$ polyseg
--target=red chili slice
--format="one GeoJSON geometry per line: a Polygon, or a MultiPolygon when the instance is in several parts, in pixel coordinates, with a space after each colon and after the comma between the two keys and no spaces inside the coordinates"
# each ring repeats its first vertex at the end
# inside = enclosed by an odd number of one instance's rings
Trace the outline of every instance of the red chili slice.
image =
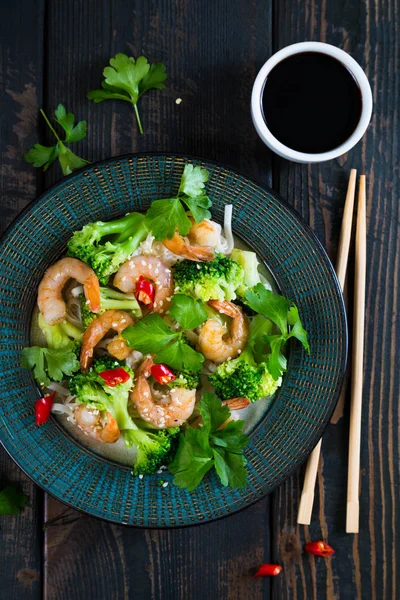
{"type": "Polygon", "coordinates": [[[166,365],[162,364],[156,364],[152,366],[150,371],[152,376],[161,384],[166,384],[171,382],[175,380],[176,376],[166,365]]]}
{"type": "Polygon", "coordinates": [[[129,380],[130,376],[122,367],[118,368],[104,371],[99,373],[100,377],[102,377],[107,385],[111,387],[114,387],[129,380]]]}
{"type": "Polygon", "coordinates": [[[307,552],[316,556],[328,557],[334,554],[334,549],[323,541],[313,541],[315,542],[310,542],[305,545],[305,549],[307,552]]]}
{"type": "Polygon", "coordinates": [[[56,393],[55,391],[50,394],[46,395],[35,402],[35,419],[36,425],[40,425],[46,423],[49,418],[56,393]]]}
{"type": "Polygon", "coordinates": [[[282,570],[282,566],[275,564],[263,564],[258,570],[255,574],[254,577],[272,576],[276,576],[279,575],[282,570]]]}
{"type": "Polygon", "coordinates": [[[153,283],[142,276],[140,276],[136,284],[135,295],[138,301],[146,305],[151,305],[154,303],[155,293],[155,287],[153,283]]]}

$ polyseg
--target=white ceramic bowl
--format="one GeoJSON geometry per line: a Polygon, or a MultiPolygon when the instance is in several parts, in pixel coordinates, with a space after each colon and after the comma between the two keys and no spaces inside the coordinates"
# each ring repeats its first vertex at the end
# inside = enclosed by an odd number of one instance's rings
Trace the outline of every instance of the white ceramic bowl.
{"type": "Polygon", "coordinates": [[[370,85],[364,72],[360,66],[349,54],[334,46],[320,42],[302,42],[285,47],[272,56],[263,66],[257,76],[253,86],[251,101],[251,110],[253,122],[258,134],[265,144],[277,154],[289,160],[301,163],[315,163],[337,158],[351,149],[361,138],[365,132],[370,121],[372,110],[372,95],[370,85]],[[352,74],[360,89],[362,100],[362,110],[359,122],[353,133],[344,143],[330,151],[319,153],[308,153],[296,151],[281,143],[269,130],[264,119],[262,111],[262,97],[264,85],[268,75],[277,64],[290,56],[305,52],[318,52],[335,58],[343,64],[352,74]]]}

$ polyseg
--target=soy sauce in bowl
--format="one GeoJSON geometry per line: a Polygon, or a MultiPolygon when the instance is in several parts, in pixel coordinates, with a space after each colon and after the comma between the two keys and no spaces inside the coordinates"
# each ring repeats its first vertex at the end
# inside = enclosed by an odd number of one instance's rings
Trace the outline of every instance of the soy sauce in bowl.
{"type": "Polygon", "coordinates": [[[360,120],[362,109],[362,98],[360,89],[351,72],[338,60],[329,55],[318,52],[303,52],[292,55],[278,63],[267,76],[262,95],[263,116],[268,129],[278,141],[295,151],[316,154],[330,151],[340,146],[353,134],[360,120]]]}

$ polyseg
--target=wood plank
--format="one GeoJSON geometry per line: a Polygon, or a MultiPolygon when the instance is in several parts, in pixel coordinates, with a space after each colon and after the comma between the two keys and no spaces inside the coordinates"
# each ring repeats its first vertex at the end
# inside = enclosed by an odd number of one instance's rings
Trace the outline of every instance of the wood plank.
{"type": "MultiPolygon", "coordinates": [[[[121,0],[63,2],[56,0],[48,4],[46,109],[50,111],[61,101],[80,118],[87,118],[89,131],[87,139],[77,145],[77,152],[93,161],[127,152],[158,150],[184,152],[221,160],[266,183],[270,183],[270,154],[256,136],[251,122],[249,106],[252,81],[271,48],[271,6],[254,0],[240,0],[233,11],[229,1],[208,4],[207,9],[194,0],[179,2],[160,0],[156,3],[137,1],[129,5],[121,0]],[[144,95],[140,106],[144,135],[139,135],[132,110],[128,104],[107,102],[96,106],[87,102],[84,93],[100,84],[102,68],[116,52],[144,54],[152,61],[165,61],[169,78],[167,90],[144,95]],[[252,32],[250,37],[244,36],[243,31],[252,32]],[[174,103],[177,98],[182,98],[182,104],[174,103]]],[[[111,597],[115,600],[127,597],[182,600],[201,598],[256,600],[269,598],[270,581],[252,580],[250,570],[269,558],[269,504],[268,499],[230,518],[199,527],[167,531],[133,530],[104,523],[65,509],[61,504],[46,497],[46,520],[62,517],[45,529],[45,598],[56,600],[111,597]]],[[[47,186],[60,178],[60,171],[53,169],[46,177],[47,186]]]]}
{"type": "MultiPolygon", "coordinates": [[[[42,68],[43,2],[32,2],[3,4],[0,22],[1,56],[1,86],[4,93],[1,106],[0,173],[0,234],[17,215],[38,193],[40,181],[34,169],[23,160],[23,155],[38,139],[37,114],[42,92],[42,68]]],[[[1,517],[0,543],[2,559],[0,563],[1,597],[12,600],[23,597],[29,600],[41,598],[41,525],[42,493],[20,470],[1,447],[0,452],[0,489],[9,484],[14,484],[29,496],[29,503],[20,516],[1,517]]]]}
{"type": "MultiPolygon", "coordinates": [[[[399,33],[398,6],[394,1],[379,5],[369,0],[364,3],[331,3],[314,1],[296,6],[284,0],[276,4],[274,30],[277,49],[304,39],[326,41],[348,50],[365,69],[372,85],[375,105],[372,122],[362,142],[341,159],[314,166],[297,165],[276,159],[274,166],[274,185],[307,219],[327,249],[331,259],[335,257],[349,171],[353,167],[367,176],[368,264],[366,310],[367,314],[361,463],[360,532],[357,536],[345,534],[346,483],[348,431],[348,393],[345,402],[344,417],[328,428],[323,439],[323,455],[317,479],[317,491],[311,527],[298,527],[295,522],[303,478],[299,473],[279,489],[273,496],[274,558],[285,565],[285,576],[274,581],[274,596],[281,598],[394,598],[399,596],[398,563],[399,504],[398,499],[399,472],[398,467],[398,395],[399,389],[397,291],[399,268],[398,262],[399,190],[398,167],[399,162],[398,109],[400,83],[398,39],[399,33]],[[306,556],[302,550],[303,544],[311,539],[326,539],[336,550],[336,555],[327,561],[306,556]]],[[[349,298],[352,299],[352,285],[349,285],[349,298]]]]}

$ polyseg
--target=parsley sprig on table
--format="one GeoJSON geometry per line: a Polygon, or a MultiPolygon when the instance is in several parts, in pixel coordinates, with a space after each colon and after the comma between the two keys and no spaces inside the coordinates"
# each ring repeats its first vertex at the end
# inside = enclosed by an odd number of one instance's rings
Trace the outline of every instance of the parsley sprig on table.
{"type": "Polygon", "coordinates": [[[11,515],[18,515],[28,502],[28,498],[23,492],[19,490],[13,485],[7,485],[0,493],[0,516],[11,515]]]}
{"type": "Polygon", "coordinates": [[[211,201],[205,193],[204,187],[208,180],[209,174],[207,170],[198,166],[195,167],[191,164],[186,164],[181,179],[179,190],[175,197],[153,201],[146,215],[146,221],[150,229],[156,240],[161,241],[167,238],[171,240],[177,228],[180,234],[186,236],[193,225],[187,214],[185,209],[189,209],[196,223],[200,222],[204,219],[212,217],[208,208],[212,205],[211,201]]]}
{"type": "Polygon", "coordinates": [[[287,368],[287,360],[282,350],[287,341],[293,337],[298,339],[309,354],[310,348],[308,343],[307,334],[300,320],[298,309],[284,296],[275,294],[260,283],[246,292],[245,297],[246,304],[256,312],[265,316],[279,328],[280,333],[272,335],[265,335],[264,339],[268,344],[270,348],[270,353],[268,361],[268,369],[273,378],[277,380],[287,368]],[[289,325],[291,328],[289,332],[289,325]]]}
{"type": "Polygon", "coordinates": [[[230,416],[230,409],[226,406],[222,405],[221,400],[211,393],[205,393],[200,402],[200,408],[203,424],[201,428],[195,429],[188,426],[184,433],[180,434],[178,449],[169,469],[174,475],[174,484],[182,488],[187,488],[190,492],[197,487],[207,472],[214,468],[223,486],[229,486],[235,488],[244,488],[246,484],[246,460],[243,455],[243,449],[248,443],[248,437],[242,432],[245,421],[229,421],[221,430],[220,428],[230,416]]]}
{"type": "Polygon", "coordinates": [[[58,134],[50,122],[43,109],[39,109],[48,126],[57,140],[56,144],[52,146],[44,146],[40,144],[36,144],[26,153],[24,157],[27,162],[32,163],[34,167],[42,167],[45,172],[57,158],[59,161],[64,175],[70,175],[73,171],[90,164],[87,160],[83,159],[72,152],[66,145],[72,143],[76,142],[86,137],[87,131],[87,126],[86,121],[79,121],[75,126],[75,118],[73,113],[69,113],[62,104],[59,104],[55,112],[56,122],[63,128],[65,135],[64,140],[61,140],[58,134]]]}
{"type": "Polygon", "coordinates": [[[115,57],[110,59],[110,66],[105,67],[103,71],[104,81],[101,83],[102,89],[93,90],[87,93],[88,99],[92,100],[96,103],[109,99],[117,99],[129,102],[133,105],[140,133],[143,133],[143,130],[137,106],[137,103],[142,94],[151,89],[160,89],[165,88],[164,82],[167,77],[165,66],[163,63],[157,63],[149,64],[147,58],[143,56],[137,58],[129,57],[122,53],[117,53],[115,57]]]}
{"type": "Polygon", "coordinates": [[[155,354],[153,359],[156,364],[163,363],[178,371],[200,372],[204,359],[203,355],[195,351],[185,340],[184,329],[192,329],[202,324],[208,318],[202,301],[183,295],[175,295],[172,299],[170,314],[182,327],[182,331],[172,331],[157,312],[146,316],[134,325],[126,328],[122,333],[128,345],[145,354],[155,354]]]}

